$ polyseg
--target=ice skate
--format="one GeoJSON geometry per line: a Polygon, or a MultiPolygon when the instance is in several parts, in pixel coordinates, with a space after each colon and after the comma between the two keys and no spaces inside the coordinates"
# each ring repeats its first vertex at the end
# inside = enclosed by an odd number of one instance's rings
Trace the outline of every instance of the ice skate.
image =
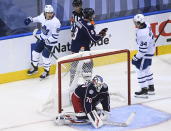
{"type": "Polygon", "coordinates": [[[148,98],[148,89],[146,88],[142,88],[141,91],[137,92],[135,92],[135,97],[140,98],[148,98]]]}
{"type": "Polygon", "coordinates": [[[154,85],[149,85],[148,90],[148,95],[155,95],[155,92],[154,85]]]}
{"type": "Polygon", "coordinates": [[[27,72],[28,75],[32,75],[37,73],[38,71],[38,66],[34,66],[33,63],[31,63],[32,67],[33,68],[30,68],[27,72]]]}
{"type": "Polygon", "coordinates": [[[48,78],[49,74],[49,71],[47,71],[46,68],[40,77],[40,81],[41,80],[48,78]]]}

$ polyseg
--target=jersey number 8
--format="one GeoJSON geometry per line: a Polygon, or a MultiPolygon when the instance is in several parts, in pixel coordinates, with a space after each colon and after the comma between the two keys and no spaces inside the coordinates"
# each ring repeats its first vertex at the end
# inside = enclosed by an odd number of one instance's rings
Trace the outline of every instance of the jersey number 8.
{"type": "Polygon", "coordinates": [[[74,41],[76,39],[78,32],[78,27],[76,27],[74,33],[73,37],[72,38],[74,41]]]}

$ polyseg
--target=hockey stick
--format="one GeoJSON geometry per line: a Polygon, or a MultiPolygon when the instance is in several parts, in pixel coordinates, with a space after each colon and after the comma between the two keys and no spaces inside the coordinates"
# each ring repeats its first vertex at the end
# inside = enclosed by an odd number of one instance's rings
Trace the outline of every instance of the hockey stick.
{"type": "Polygon", "coordinates": [[[169,21],[169,18],[165,23],[161,30],[159,34],[155,40],[155,44],[156,43],[161,34],[169,21]]]}
{"type": "MultiPolygon", "coordinates": [[[[34,29],[33,34],[33,35],[37,40],[41,40],[40,39],[37,35],[38,29],[34,29]]],[[[49,50],[46,46],[44,46],[49,53],[57,60],[59,59],[54,55],[54,53],[49,50]]]]}
{"type": "MultiPolygon", "coordinates": [[[[164,25],[159,33],[159,34],[155,40],[155,45],[157,41],[161,34],[165,28],[168,22],[169,22],[169,18],[165,23],[164,25]]],[[[155,52],[157,56],[158,54],[158,48],[156,46],[156,51],[155,52]]]]}
{"type": "MultiPolygon", "coordinates": [[[[81,125],[90,124],[92,123],[88,120],[80,120],[76,119],[75,114],[76,113],[71,112],[67,112],[63,114],[62,117],[64,118],[60,119],[58,116],[58,120],[56,122],[57,125],[81,125]],[[61,120],[62,122],[59,121],[61,120]]],[[[132,112],[129,116],[125,122],[119,122],[107,121],[103,121],[103,124],[106,125],[115,126],[122,127],[126,127],[130,125],[134,118],[136,114],[135,112],[132,112]]]]}

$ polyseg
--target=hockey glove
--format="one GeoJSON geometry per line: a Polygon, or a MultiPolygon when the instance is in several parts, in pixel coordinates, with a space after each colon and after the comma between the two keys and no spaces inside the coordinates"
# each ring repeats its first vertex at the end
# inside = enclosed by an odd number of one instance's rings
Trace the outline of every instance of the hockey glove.
{"type": "Polygon", "coordinates": [[[140,59],[136,57],[136,55],[134,55],[134,57],[132,59],[132,64],[134,65],[139,69],[140,69],[142,58],[140,58],[140,59]]]}
{"type": "Polygon", "coordinates": [[[106,28],[102,29],[99,33],[99,35],[103,36],[102,37],[106,36],[106,32],[108,31],[108,28],[106,28]]]}
{"type": "Polygon", "coordinates": [[[44,40],[46,45],[51,45],[51,42],[47,39],[44,40]]]}
{"type": "Polygon", "coordinates": [[[132,61],[138,61],[138,57],[137,59],[136,55],[134,55],[132,61]]]}
{"type": "Polygon", "coordinates": [[[32,17],[28,17],[24,20],[24,24],[27,25],[29,25],[32,21],[33,23],[33,18],[32,17]]]}

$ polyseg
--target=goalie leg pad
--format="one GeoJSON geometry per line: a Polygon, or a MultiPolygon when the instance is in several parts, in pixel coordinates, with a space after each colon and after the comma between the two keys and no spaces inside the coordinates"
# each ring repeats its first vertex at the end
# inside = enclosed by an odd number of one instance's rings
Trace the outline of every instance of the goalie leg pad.
{"type": "Polygon", "coordinates": [[[95,110],[94,110],[86,115],[88,116],[88,117],[92,125],[96,128],[98,128],[102,126],[103,124],[103,122],[95,110]]]}

